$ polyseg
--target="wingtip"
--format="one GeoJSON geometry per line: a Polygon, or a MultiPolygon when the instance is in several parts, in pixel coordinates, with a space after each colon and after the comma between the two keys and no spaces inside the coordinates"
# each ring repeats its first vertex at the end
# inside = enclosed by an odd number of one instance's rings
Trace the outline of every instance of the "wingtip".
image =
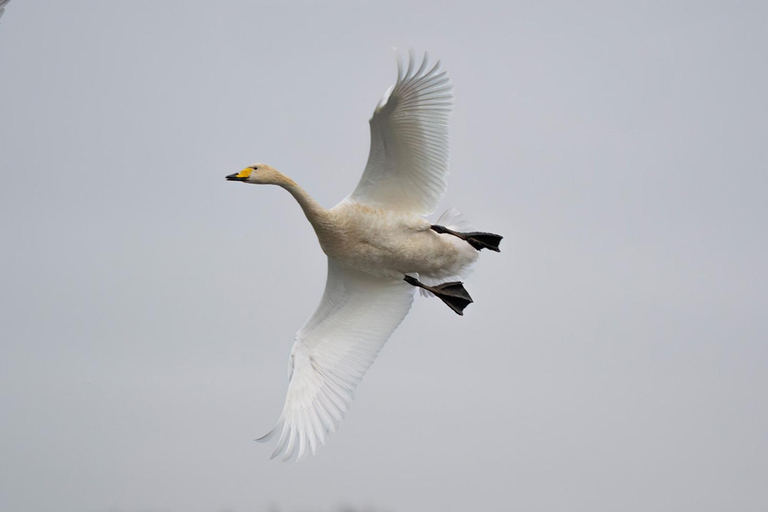
{"type": "Polygon", "coordinates": [[[396,84],[401,82],[404,78],[404,64],[402,58],[402,57],[398,51],[396,55],[397,77],[396,84]]]}
{"type": "Polygon", "coordinates": [[[269,441],[270,440],[276,435],[277,431],[281,424],[281,421],[278,421],[278,422],[269,432],[262,436],[255,439],[253,440],[260,443],[264,443],[269,441]]]}
{"type": "Polygon", "coordinates": [[[415,63],[414,53],[413,47],[409,49],[408,63],[408,67],[405,76],[406,79],[410,78],[414,69],[415,63]]]}

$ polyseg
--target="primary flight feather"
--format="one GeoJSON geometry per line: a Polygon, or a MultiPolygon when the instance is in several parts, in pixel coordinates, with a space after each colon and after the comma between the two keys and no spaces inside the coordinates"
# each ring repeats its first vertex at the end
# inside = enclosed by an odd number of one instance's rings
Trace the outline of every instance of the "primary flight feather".
{"type": "Polygon", "coordinates": [[[398,79],[379,102],[370,121],[371,145],[368,162],[358,185],[351,194],[331,209],[323,208],[292,180],[266,164],[255,164],[227,177],[230,181],[281,186],[294,196],[308,218],[329,261],[326,288],[317,310],[296,335],[290,358],[288,390],[285,405],[276,426],[258,441],[278,438],[272,457],[300,459],[324,444],[328,434],[336,430],[351,405],[356,387],[393,331],[397,328],[410,309],[415,288],[439,298],[460,316],[472,300],[460,280],[469,273],[482,248],[499,252],[500,235],[473,231],[455,209],[448,210],[434,225],[423,217],[434,212],[446,190],[449,154],[448,122],[452,106],[452,87],[446,73],[440,69],[440,63],[430,64],[427,54],[418,65],[411,52],[407,67],[398,62],[398,79]]]}

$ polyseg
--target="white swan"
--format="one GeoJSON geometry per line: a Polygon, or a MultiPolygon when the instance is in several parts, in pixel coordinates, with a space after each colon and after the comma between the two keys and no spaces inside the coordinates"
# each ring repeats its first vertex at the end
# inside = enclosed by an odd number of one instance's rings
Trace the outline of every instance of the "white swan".
{"type": "Polygon", "coordinates": [[[275,427],[258,441],[266,441],[280,434],[272,457],[301,458],[323,445],[328,434],[337,428],[351,404],[356,387],[382,347],[410,309],[415,286],[439,297],[459,315],[472,300],[459,280],[475,261],[481,248],[497,251],[501,237],[490,233],[467,232],[457,211],[450,210],[434,225],[422,217],[432,213],[445,192],[448,161],[448,121],[452,103],[452,87],[445,72],[440,71],[439,62],[430,68],[427,54],[417,69],[411,52],[407,70],[399,62],[397,83],[384,94],[371,119],[371,146],[367,166],[354,192],[333,208],[325,210],[297,184],[268,165],[255,164],[229,176],[228,180],[281,186],[294,196],[317,234],[320,245],[328,257],[328,273],[325,291],[317,310],[296,335],[289,363],[289,385],[284,409],[275,427]]]}

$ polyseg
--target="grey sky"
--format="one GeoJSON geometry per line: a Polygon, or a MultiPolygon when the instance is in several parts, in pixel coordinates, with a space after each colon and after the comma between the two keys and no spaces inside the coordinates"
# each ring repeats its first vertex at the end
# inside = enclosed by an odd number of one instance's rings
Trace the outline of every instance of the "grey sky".
{"type": "Polygon", "coordinates": [[[477,3],[398,2],[265,5],[254,2],[40,2],[16,0],[8,4],[0,26],[0,228],[3,270],[0,284],[0,509],[51,512],[329,511],[342,503],[396,512],[490,510],[559,511],[762,511],[768,509],[768,372],[766,195],[768,3],[762,2],[641,2],[477,3]],[[501,255],[485,254],[466,286],[476,300],[461,319],[436,300],[419,299],[363,381],[349,416],[317,456],[297,465],[268,462],[270,448],[251,441],[271,428],[285,400],[287,354],[294,335],[319,302],[325,278],[325,258],[299,208],[283,190],[226,183],[223,176],[257,160],[271,164],[299,182],[324,205],[331,206],[354,188],[368,156],[368,117],[396,74],[392,48],[426,50],[443,61],[455,84],[450,190],[442,207],[456,206],[480,228],[505,234],[501,255]]]}

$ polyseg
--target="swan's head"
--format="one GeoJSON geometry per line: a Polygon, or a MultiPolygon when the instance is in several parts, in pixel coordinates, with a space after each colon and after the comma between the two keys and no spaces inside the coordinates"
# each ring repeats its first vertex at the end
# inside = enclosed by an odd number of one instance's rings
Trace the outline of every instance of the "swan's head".
{"type": "Polygon", "coordinates": [[[273,168],[267,165],[259,163],[257,163],[243,169],[238,173],[227,175],[226,178],[229,181],[238,181],[255,184],[278,184],[285,180],[283,175],[273,168]]]}

